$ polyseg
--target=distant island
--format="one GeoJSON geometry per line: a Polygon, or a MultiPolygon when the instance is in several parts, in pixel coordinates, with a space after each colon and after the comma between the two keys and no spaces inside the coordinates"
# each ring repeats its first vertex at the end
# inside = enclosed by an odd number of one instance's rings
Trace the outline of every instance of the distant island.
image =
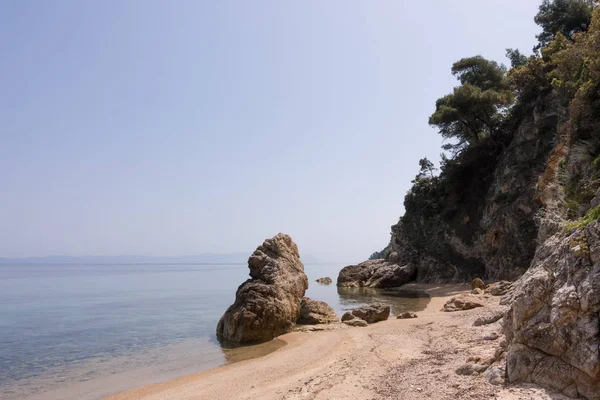
{"type": "MultiPolygon", "coordinates": [[[[158,264],[244,264],[248,261],[248,253],[235,253],[222,254],[214,253],[204,253],[195,255],[173,256],[146,256],[132,255],[110,256],[66,256],[62,255],[38,257],[14,258],[0,258],[0,264],[158,264]]],[[[322,261],[313,256],[307,255],[302,258],[302,263],[322,263],[322,261]]]]}

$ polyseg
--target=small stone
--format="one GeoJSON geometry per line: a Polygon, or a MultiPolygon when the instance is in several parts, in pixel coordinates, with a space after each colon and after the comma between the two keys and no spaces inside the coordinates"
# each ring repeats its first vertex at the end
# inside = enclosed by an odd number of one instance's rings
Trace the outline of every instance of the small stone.
{"type": "Polygon", "coordinates": [[[324,285],[328,285],[332,283],[332,279],[329,277],[323,277],[315,280],[316,282],[324,285]]]}
{"type": "Polygon", "coordinates": [[[478,278],[476,278],[472,281],[471,285],[471,289],[475,289],[478,288],[484,290],[485,288],[485,284],[482,279],[478,278]]]}
{"type": "Polygon", "coordinates": [[[495,385],[502,385],[504,382],[504,370],[502,367],[498,366],[490,366],[483,374],[483,376],[490,384],[495,385]]]}
{"type": "Polygon", "coordinates": [[[368,326],[368,323],[360,318],[355,317],[352,319],[343,321],[344,324],[355,327],[364,327],[368,326]]]}
{"type": "Polygon", "coordinates": [[[496,322],[504,317],[504,312],[502,311],[496,311],[489,314],[482,316],[478,318],[474,321],[473,326],[478,326],[487,325],[496,322]]]}
{"type": "Polygon", "coordinates": [[[405,312],[395,317],[398,319],[407,319],[416,318],[418,317],[416,313],[412,312],[405,312]]]}

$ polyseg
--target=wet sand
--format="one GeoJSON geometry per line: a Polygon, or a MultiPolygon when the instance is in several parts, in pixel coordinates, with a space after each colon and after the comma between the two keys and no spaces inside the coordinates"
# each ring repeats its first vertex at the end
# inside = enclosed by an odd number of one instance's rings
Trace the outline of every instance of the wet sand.
{"type": "Polygon", "coordinates": [[[418,318],[409,320],[392,319],[363,328],[343,328],[320,332],[295,332],[279,337],[288,344],[277,351],[263,357],[232,364],[119,394],[108,398],[113,400],[270,399],[444,399],[450,398],[557,399],[556,395],[531,386],[494,387],[481,376],[458,376],[454,371],[470,357],[490,357],[496,349],[498,342],[481,339],[485,335],[500,331],[500,323],[477,327],[472,326],[474,319],[498,305],[499,298],[485,296],[486,307],[473,310],[450,313],[440,312],[441,307],[450,297],[469,290],[467,285],[409,285],[414,289],[425,289],[432,297],[424,311],[418,313],[418,318]]]}

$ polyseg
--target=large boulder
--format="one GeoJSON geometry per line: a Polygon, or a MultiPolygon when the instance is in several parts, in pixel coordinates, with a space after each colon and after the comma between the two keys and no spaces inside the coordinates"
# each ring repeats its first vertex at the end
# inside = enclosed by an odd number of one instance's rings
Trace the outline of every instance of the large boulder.
{"type": "Polygon", "coordinates": [[[390,306],[380,303],[376,303],[374,304],[368,305],[357,308],[350,311],[353,316],[361,319],[365,321],[370,324],[373,323],[386,320],[389,318],[390,312],[390,306]]]}
{"type": "Polygon", "coordinates": [[[308,286],[308,282],[299,254],[297,246],[289,236],[281,233],[264,241],[249,258],[248,263],[251,278],[242,284],[237,290],[234,304],[230,306],[220,320],[217,326],[217,337],[221,340],[234,344],[250,344],[268,341],[291,330],[300,315],[300,303],[308,286]]]}
{"type": "Polygon", "coordinates": [[[379,260],[369,260],[357,265],[347,266],[340,271],[337,281],[337,286],[346,287],[361,287],[384,288],[397,287],[410,282],[416,278],[416,269],[412,264],[406,265],[401,265],[385,260],[379,260]]]}
{"type": "Polygon", "coordinates": [[[546,240],[538,249],[529,270],[513,285],[511,306],[505,317],[504,328],[508,343],[507,356],[507,376],[510,382],[522,381],[535,383],[556,390],[573,397],[581,396],[591,400],[600,400],[600,222],[595,221],[583,229],[577,229],[569,233],[559,233],[546,240]]]}
{"type": "Polygon", "coordinates": [[[484,305],[479,297],[471,294],[464,294],[453,297],[444,304],[442,311],[449,312],[468,310],[480,307],[484,307],[484,305]]]}
{"type": "Polygon", "coordinates": [[[322,301],[310,300],[312,299],[304,297],[301,302],[300,316],[297,322],[299,324],[305,324],[309,325],[322,324],[337,322],[339,319],[334,310],[326,303],[322,301]]]}

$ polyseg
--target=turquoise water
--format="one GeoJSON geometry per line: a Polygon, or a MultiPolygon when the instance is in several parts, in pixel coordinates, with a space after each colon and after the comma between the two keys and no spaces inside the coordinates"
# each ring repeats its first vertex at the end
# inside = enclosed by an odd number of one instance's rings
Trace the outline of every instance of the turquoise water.
{"type": "MultiPolygon", "coordinates": [[[[110,393],[217,366],[239,356],[219,346],[214,333],[219,317],[234,300],[236,288],[249,277],[246,264],[230,265],[0,265],[0,399],[41,398],[99,398],[110,393]],[[133,382],[128,376],[134,372],[137,378],[133,382]],[[70,387],[78,387],[74,392],[64,391],[70,387]],[[110,378],[110,390],[104,383],[110,378]]],[[[339,314],[358,305],[375,301],[382,301],[392,304],[393,313],[423,309],[424,304],[421,300],[407,298],[394,292],[359,289],[339,289],[334,285],[324,286],[313,282],[317,277],[330,276],[335,281],[341,264],[305,265],[310,282],[307,297],[328,302],[339,314]]]]}

